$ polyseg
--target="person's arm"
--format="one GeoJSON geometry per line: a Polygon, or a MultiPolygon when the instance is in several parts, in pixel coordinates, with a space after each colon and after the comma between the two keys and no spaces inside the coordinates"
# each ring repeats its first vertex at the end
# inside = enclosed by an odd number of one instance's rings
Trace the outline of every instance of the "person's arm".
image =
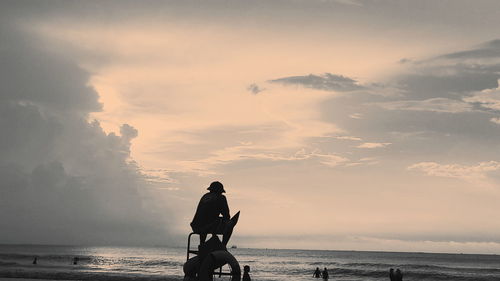
{"type": "Polygon", "coordinates": [[[221,203],[221,213],[224,219],[230,220],[230,213],[226,197],[223,195],[222,194],[221,203]]]}

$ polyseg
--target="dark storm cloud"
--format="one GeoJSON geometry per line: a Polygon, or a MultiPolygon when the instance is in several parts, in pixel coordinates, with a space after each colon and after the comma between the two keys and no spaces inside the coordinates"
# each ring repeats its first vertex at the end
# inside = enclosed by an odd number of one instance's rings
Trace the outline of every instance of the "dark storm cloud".
{"type": "Polygon", "coordinates": [[[397,85],[406,91],[406,97],[413,98],[421,100],[431,98],[450,98],[459,99],[472,93],[481,91],[487,89],[494,89],[499,87],[498,80],[500,76],[500,39],[487,42],[476,47],[462,51],[443,54],[429,59],[414,62],[410,67],[410,73],[395,78],[397,85]]]}
{"type": "Polygon", "coordinates": [[[65,60],[49,53],[35,50],[31,50],[27,44],[33,44],[26,42],[25,44],[15,45],[16,39],[11,36],[4,36],[6,44],[2,47],[2,66],[0,69],[0,102],[6,102],[13,101],[39,104],[49,109],[66,110],[79,110],[83,112],[96,111],[101,110],[101,106],[98,100],[98,96],[94,89],[88,86],[89,74],[84,71],[74,63],[65,60]],[[36,83],[27,83],[31,79],[36,80],[36,83]],[[56,73],[54,69],[58,70],[56,73]]]}
{"type": "Polygon", "coordinates": [[[443,99],[447,98],[461,101],[465,98],[488,89],[495,89],[499,87],[498,81],[500,78],[500,40],[493,40],[474,48],[463,51],[448,53],[425,60],[415,62],[409,65],[409,69],[407,74],[395,76],[392,83],[402,90],[402,96],[395,98],[399,100],[414,100],[443,99]]]}
{"type": "Polygon", "coordinates": [[[436,58],[455,59],[471,59],[494,58],[500,58],[500,39],[496,39],[485,43],[473,49],[456,52],[451,53],[442,55],[436,58]]]}
{"type": "Polygon", "coordinates": [[[367,0],[334,0],[330,1],[318,0],[305,1],[289,0],[258,1],[258,5],[254,1],[236,0],[232,1],[220,0],[203,1],[191,0],[146,0],[142,1],[124,0],[90,0],[86,1],[70,0],[28,0],[24,1],[4,0],[2,4],[4,12],[2,16],[22,16],[31,20],[42,19],[76,19],[80,22],[97,22],[126,21],[139,19],[141,23],[152,20],[183,19],[207,20],[211,22],[220,22],[233,24],[239,21],[250,22],[268,29],[270,23],[295,29],[305,27],[320,27],[315,23],[328,23],[324,31],[328,32],[332,30],[331,23],[378,27],[380,32],[411,29],[421,26],[429,26],[436,32],[447,36],[450,32],[475,36],[487,34],[487,38],[496,34],[495,28],[483,28],[487,26],[496,26],[500,23],[497,11],[500,7],[500,2],[493,0],[470,1],[464,0],[423,1],[401,0],[383,0],[379,1],[367,0]]]}
{"type": "Polygon", "coordinates": [[[139,169],[130,158],[130,141],[138,135],[137,130],[128,124],[121,125],[120,135],[105,133],[98,122],[87,122],[90,112],[101,110],[97,92],[88,85],[90,74],[81,68],[71,59],[37,46],[43,45],[34,37],[12,24],[7,24],[0,27],[0,106],[0,230],[0,239],[3,243],[106,244],[126,244],[165,243],[165,218],[158,213],[164,211],[145,189],[146,183],[139,169]]]}
{"type": "Polygon", "coordinates": [[[358,90],[365,88],[363,86],[359,85],[357,81],[348,77],[343,76],[329,73],[325,73],[322,75],[317,75],[311,74],[304,76],[293,76],[280,78],[268,81],[274,83],[278,83],[288,85],[298,85],[314,89],[330,91],[342,91],[344,92],[358,90]]]}
{"type": "Polygon", "coordinates": [[[448,97],[461,99],[461,97],[474,91],[480,91],[486,89],[498,88],[498,79],[500,76],[498,73],[488,71],[473,69],[466,66],[456,65],[454,66],[446,66],[420,70],[421,72],[399,77],[398,84],[406,91],[406,96],[417,99],[440,98],[448,97]]]}

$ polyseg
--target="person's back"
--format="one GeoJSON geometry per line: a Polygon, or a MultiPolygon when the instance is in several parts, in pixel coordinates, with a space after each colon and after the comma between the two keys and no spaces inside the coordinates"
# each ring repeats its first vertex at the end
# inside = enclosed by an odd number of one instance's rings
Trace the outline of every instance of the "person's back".
{"type": "Polygon", "coordinates": [[[392,268],[390,268],[389,275],[390,281],[395,281],[396,279],[395,280],[394,269],[392,268]]]}
{"type": "Polygon", "coordinates": [[[209,192],[202,196],[199,203],[194,217],[191,223],[192,227],[195,232],[203,232],[207,226],[209,226],[215,222],[219,219],[219,214],[223,214],[222,215],[224,219],[229,219],[229,210],[226,197],[220,193],[213,192],[209,192]]]}
{"type": "Polygon", "coordinates": [[[330,279],[329,278],[329,274],[327,268],[324,268],[323,273],[322,271],[322,276],[324,280],[330,279]]]}
{"type": "Polygon", "coordinates": [[[319,268],[320,267],[317,267],[313,274],[313,277],[318,278],[322,277],[321,276],[321,272],[319,268]]]}
{"type": "Polygon", "coordinates": [[[395,275],[395,280],[398,281],[403,281],[403,275],[399,268],[396,271],[394,277],[395,275]]]}

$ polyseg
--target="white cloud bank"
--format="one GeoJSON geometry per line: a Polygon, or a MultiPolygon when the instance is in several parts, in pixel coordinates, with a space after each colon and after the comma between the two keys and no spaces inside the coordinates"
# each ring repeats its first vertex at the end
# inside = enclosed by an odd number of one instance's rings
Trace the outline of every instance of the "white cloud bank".
{"type": "Polygon", "coordinates": [[[428,175],[432,176],[452,178],[463,180],[473,183],[485,184],[488,177],[488,173],[500,170],[500,162],[494,161],[489,161],[487,162],[481,162],[476,165],[445,164],[441,164],[434,162],[422,162],[414,164],[408,167],[409,170],[415,170],[423,172],[428,175]]]}

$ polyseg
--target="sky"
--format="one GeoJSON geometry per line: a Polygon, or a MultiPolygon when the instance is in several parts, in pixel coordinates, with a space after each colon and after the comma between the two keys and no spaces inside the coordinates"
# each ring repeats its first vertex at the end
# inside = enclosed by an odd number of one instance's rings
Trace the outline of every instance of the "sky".
{"type": "Polygon", "coordinates": [[[242,211],[231,243],[246,247],[470,253],[500,253],[500,86],[500,33],[500,3],[496,1],[299,0],[219,1],[41,1],[1,1],[0,6],[0,212],[1,243],[104,245],[159,245],[184,246],[196,205],[211,181],[219,180],[224,184],[231,212],[242,211]]]}

